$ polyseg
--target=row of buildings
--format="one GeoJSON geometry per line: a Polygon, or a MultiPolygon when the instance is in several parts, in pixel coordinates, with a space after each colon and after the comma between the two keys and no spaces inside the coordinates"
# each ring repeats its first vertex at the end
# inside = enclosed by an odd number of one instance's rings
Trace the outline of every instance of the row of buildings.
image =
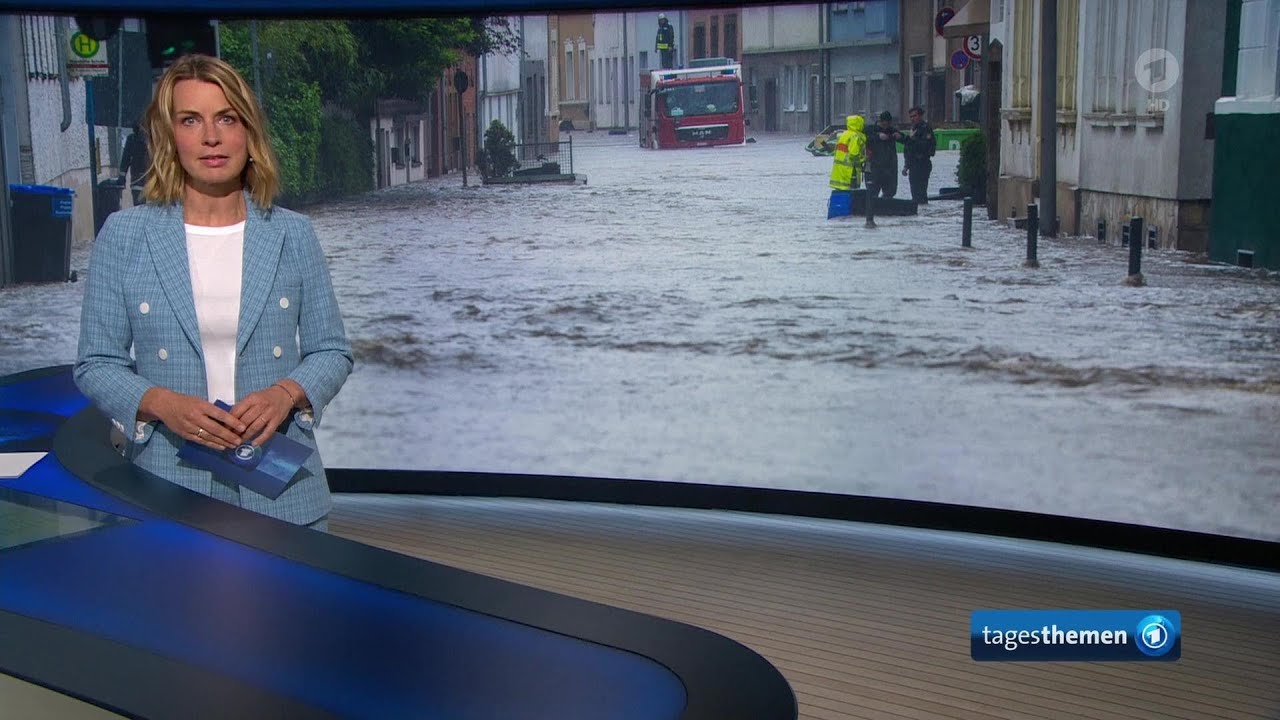
{"type": "MultiPolygon", "coordinates": [[[[841,3],[716,8],[711,10],[669,10],[664,13],[676,32],[676,65],[707,57],[729,57],[742,63],[747,90],[750,125],[758,132],[814,133],[845,114],[889,111],[901,118],[910,106],[926,106],[930,120],[937,124],[979,118],[960,101],[971,96],[960,89],[980,82],[978,62],[957,70],[950,66],[950,57],[964,48],[964,38],[946,39],[934,30],[936,13],[948,4],[938,0],[865,0],[841,3]]],[[[641,102],[638,77],[659,66],[655,45],[659,11],[641,12],[516,16],[507,19],[523,41],[523,55],[481,57],[477,73],[482,125],[499,118],[521,138],[550,140],[561,123],[580,129],[635,129],[641,102]]]]}
{"type": "MultiPolygon", "coordinates": [[[[1093,235],[1105,226],[1113,239],[1132,215],[1144,217],[1150,240],[1159,246],[1209,253],[1212,259],[1280,268],[1280,207],[1265,194],[1280,154],[1280,0],[1056,0],[1056,230],[1070,235],[1093,235]]],[[[909,107],[921,105],[932,123],[979,122],[988,140],[990,218],[1020,217],[1040,195],[1042,0],[871,0],[856,2],[666,10],[677,36],[677,65],[702,57],[732,57],[743,64],[751,133],[812,133],[853,113],[873,115],[887,109],[900,119],[909,107]]],[[[477,126],[499,118],[524,142],[556,141],[559,128],[634,129],[642,101],[636,78],[658,65],[654,45],[658,11],[512,17],[524,45],[519,56],[487,56],[477,60],[477,126]]]]}
{"type": "MultiPolygon", "coordinates": [[[[1160,246],[1208,252],[1215,260],[1236,261],[1244,250],[1257,264],[1280,269],[1280,207],[1265,194],[1280,148],[1280,0],[1057,0],[1056,195],[1061,232],[1092,235],[1103,222],[1112,233],[1132,215],[1143,216],[1160,246]]],[[[678,66],[703,57],[733,57],[743,63],[750,133],[812,133],[852,113],[905,115],[905,109],[920,104],[934,124],[979,121],[989,140],[989,212],[994,219],[1020,216],[1041,191],[1040,14],[1046,0],[865,0],[857,2],[667,10],[676,34],[678,66]]],[[[456,171],[473,162],[488,123],[500,119],[521,143],[558,142],[563,132],[581,129],[635,131],[641,105],[638,77],[659,64],[654,46],[658,11],[524,15],[507,18],[519,42],[516,52],[466,59],[443,73],[435,91],[425,100],[384,99],[369,122],[379,188],[456,171]],[[469,80],[461,93],[454,81],[459,72],[469,80]]],[[[0,15],[0,127],[12,151],[3,155],[6,181],[75,187],[79,199],[90,195],[90,168],[85,81],[66,74],[67,17],[0,15]]],[[[95,163],[104,175],[117,164],[124,124],[98,120],[95,163]]],[[[87,203],[77,202],[76,237],[86,241],[93,233],[87,203]]],[[[139,21],[126,21],[120,43],[142,34],[139,21]]]]}

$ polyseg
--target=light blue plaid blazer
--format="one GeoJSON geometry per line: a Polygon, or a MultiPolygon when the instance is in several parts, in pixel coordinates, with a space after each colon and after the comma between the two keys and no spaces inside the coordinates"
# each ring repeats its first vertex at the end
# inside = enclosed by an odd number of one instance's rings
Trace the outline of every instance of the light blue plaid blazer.
{"type": "MultiPolygon", "coordinates": [[[[179,485],[298,525],[313,522],[330,512],[331,499],[319,451],[313,453],[293,483],[275,500],[217,480],[208,472],[177,458],[183,439],[155,421],[134,430],[140,401],[146,390],[156,385],[197,397],[207,397],[207,382],[189,271],[182,206],[144,205],[110,215],[93,246],[83,303],[78,356],[74,371],[77,386],[125,433],[124,454],[138,466],[179,485]]],[[[246,193],[247,206],[241,299],[237,339],[236,400],[288,377],[303,387],[312,407],[296,413],[285,434],[315,449],[314,426],[353,368],[353,359],[323,253],[308,218],[280,207],[264,213],[246,193]]]]}

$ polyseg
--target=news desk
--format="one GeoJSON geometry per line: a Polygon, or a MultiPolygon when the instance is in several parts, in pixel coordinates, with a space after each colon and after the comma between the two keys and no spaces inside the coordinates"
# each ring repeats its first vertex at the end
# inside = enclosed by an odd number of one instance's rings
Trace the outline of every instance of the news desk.
{"type": "Polygon", "coordinates": [[[375,548],[256,515],[206,498],[140,472],[110,448],[108,422],[77,392],[67,366],[0,378],[0,453],[47,453],[16,477],[0,478],[0,672],[127,716],[151,718],[280,718],[603,719],[770,720],[796,717],[795,696],[779,672],[759,655],[736,642],[699,628],[506,582],[375,548]]]}

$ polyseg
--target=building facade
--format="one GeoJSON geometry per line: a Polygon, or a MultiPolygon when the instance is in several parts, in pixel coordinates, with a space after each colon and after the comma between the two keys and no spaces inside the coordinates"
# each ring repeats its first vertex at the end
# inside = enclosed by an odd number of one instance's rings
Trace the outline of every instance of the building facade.
{"type": "MultiPolygon", "coordinates": [[[[943,8],[964,8],[966,4],[949,0],[902,0],[901,106],[896,111],[902,116],[913,106],[924,107],[928,121],[936,125],[978,121],[984,65],[980,59],[967,57],[965,66],[959,69],[953,66],[952,59],[957,53],[964,54],[965,38],[945,38],[936,31],[936,18],[943,8]]],[[[992,0],[991,21],[987,35],[990,40],[1000,40],[1000,28],[994,16],[1001,11],[997,6],[1004,0],[992,0]]]]}
{"type": "Polygon", "coordinates": [[[479,108],[479,130],[481,137],[495,119],[500,122],[517,138],[522,138],[525,132],[523,125],[524,116],[520,109],[523,80],[523,36],[520,32],[520,18],[511,16],[506,18],[509,24],[522,38],[521,46],[511,53],[490,53],[479,58],[476,85],[479,108]]]}
{"type": "MultiPolygon", "coordinates": [[[[1110,237],[1132,216],[1143,216],[1159,247],[1206,250],[1212,181],[1213,140],[1206,140],[1207,118],[1220,94],[1227,5],[1217,0],[1171,0],[1154,4],[1129,0],[1058,0],[1056,104],[1057,184],[1055,188],[1060,232],[1091,235],[1104,222],[1110,237]]],[[[1008,34],[1002,88],[1000,218],[1018,214],[1044,189],[1037,186],[1040,173],[1039,32],[1041,3],[1030,0],[1008,0],[1003,18],[1008,34]]]]}
{"type": "Polygon", "coordinates": [[[903,107],[902,89],[901,8],[900,0],[827,3],[828,46],[832,118],[858,113],[872,119],[885,110],[893,112],[903,107]]]}
{"type": "Polygon", "coordinates": [[[679,34],[682,28],[686,30],[683,36],[685,50],[679,54],[683,65],[688,66],[689,61],[703,58],[726,57],[737,60],[741,58],[741,49],[743,45],[742,22],[742,8],[731,6],[724,6],[708,10],[689,10],[681,12],[681,25],[676,28],[679,34]]]}
{"type": "Polygon", "coordinates": [[[464,57],[459,63],[442,71],[435,88],[422,103],[393,98],[379,99],[376,112],[369,122],[374,148],[374,181],[377,188],[400,185],[461,170],[464,160],[468,168],[474,167],[478,151],[477,102],[478,93],[475,84],[479,65],[475,58],[464,57]],[[466,91],[459,94],[455,86],[455,76],[460,71],[467,76],[469,85],[466,91]]]}
{"type": "Polygon", "coordinates": [[[592,81],[592,114],[597,128],[630,130],[638,124],[638,84],[640,70],[658,62],[653,49],[653,28],[656,28],[656,13],[597,13],[594,17],[594,46],[590,61],[592,81]]]}
{"type": "MultiPolygon", "coordinates": [[[[93,169],[96,165],[98,182],[115,177],[123,143],[134,118],[121,116],[118,121],[107,125],[95,124],[91,147],[86,97],[90,83],[86,78],[71,76],[67,68],[70,38],[77,30],[73,19],[64,16],[0,14],[0,120],[5,126],[5,180],[8,184],[47,185],[72,189],[75,193],[71,225],[73,244],[89,243],[95,234],[93,169]]],[[[142,29],[136,18],[124,21],[120,32],[135,35],[142,29]]],[[[133,198],[122,192],[121,202],[127,207],[133,198]]],[[[111,57],[112,44],[108,42],[106,50],[111,57]]]]}
{"type": "Polygon", "coordinates": [[[1280,270],[1280,205],[1275,199],[1274,175],[1280,164],[1280,0],[1233,0],[1228,3],[1228,39],[1224,60],[1223,95],[1214,105],[1213,209],[1209,252],[1211,259],[1280,270]]]}
{"type": "Polygon", "coordinates": [[[521,41],[521,92],[519,100],[521,134],[515,135],[522,143],[551,142],[558,136],[557,120],[553,117],[550,90],[549,25],[547,16],[519,16],[515,22],[521,41]]]}
{"type": "Polygon", "coordinates": [[[566,14],[558,16],[554,48],[558,93],[557,99],[561,129],[591,129],[595,120],[591,116],[591,66],[589,60],[590,49],[594,42],[594,17],[589,14],[566,14]]]}
{"type": "Polygon", "coordinates": [[[821,70],[822,54],[822,6],[812,4],[747,7],[742,10],[742,63],[747,92],[748,120],[753,128],[769,132],[814,133],[829,123],[822,110],[822,98],[825,91],[821,70]]]}

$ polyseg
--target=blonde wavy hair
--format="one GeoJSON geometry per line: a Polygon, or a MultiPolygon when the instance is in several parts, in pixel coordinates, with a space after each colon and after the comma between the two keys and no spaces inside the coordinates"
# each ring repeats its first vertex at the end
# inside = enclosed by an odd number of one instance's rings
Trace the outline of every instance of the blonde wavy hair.
{"type": "Polygon", "coordinates": [[[269,210],[280,189],[279,168],[267,134],[266,118],[256,97],[245,79],[226,61],[205,55],[193,54],[181,57],[170,66],[158,82],[153,99],[146,111],[143,123],[150,145],[151,164],[144,189],[144,196],[149,203],[173,204],[182,200],[186,174],[178,158],[174,129],[174,91],[178,82],[191,79],[214,83],[219,86],[246,129],[249,160],[241,174],[241,182],[259,207],[269,210]]]}

